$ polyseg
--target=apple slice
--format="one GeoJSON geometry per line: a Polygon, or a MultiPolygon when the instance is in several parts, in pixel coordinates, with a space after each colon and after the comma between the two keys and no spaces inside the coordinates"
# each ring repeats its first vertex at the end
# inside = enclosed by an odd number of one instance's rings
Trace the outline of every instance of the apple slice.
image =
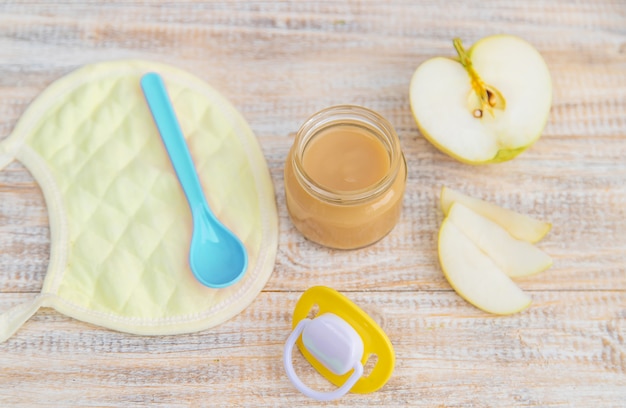
{"type": "Polygon", "coordinates": [[[509,232],[515,238],[533,243],[540,241],[550,230],[552,226],[550,223],[543,222],[511,210],[496,205],[476,198],[471,197],[455,190],[443,186],[441,192],[440,199],[442,212],[447,216],[451,206],[455,202],[461,203],[475,212],[497,223],[509,232]]]}
{"type": "Polygon", "coordinates": [[[471,304],[487,312],[503,315],[512,314],[523,310],[531,304],[531,298],[524,292],[501,270],[496,266],[494,262],[471,241],[450,219],[446,218],[443,222],[439,234],[438,247],[440,263],[444,274],[450,284],[457,293],[471,304]]]}
{"type": "Polygon", "coordinates": [[[496,265],[509,277],[520,277],[532,275],[548,269],[552,264],[552,259],[544,252],[528,242],[513,238],[506,230],[496,223],[477,213],[460,203],[454,203],[451,207],[447,218],[482,251],[491,258],[496,265]]]}
{"type": "Polygon", "coordinates": [[[459,59],[436,57],[425,61],[414,72],[410,85],[410,101],[412,112],[422,135],[441,151],[463,162],[474,164],[501,162],[512,159],[539,139],[548,119],[552,98],[552,83],[548,68],[539,52],[529,43],[517,37],[508,35],[494,35],[479,40],[468,51],[464,49],[460,39],[455,39],[453,43],[459,59]]]}

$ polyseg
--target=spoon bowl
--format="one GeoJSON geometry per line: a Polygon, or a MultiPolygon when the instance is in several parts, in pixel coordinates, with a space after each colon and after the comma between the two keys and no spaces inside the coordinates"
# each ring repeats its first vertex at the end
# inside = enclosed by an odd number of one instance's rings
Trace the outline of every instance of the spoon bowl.
{"type": "Polygon", "coordinates": [[[187,199],[193,217],[193,230],[190,247],[189,260],[190,269],[198,281],[204,285],[213,288],[222,288],[232,285],[241,279],[247,269],[248,257],[245,247],[239,238],[220,222],[211,210],[207,202],[181,129],[172,106],[162,79],[158,73],[148,73],[141,78],[141,85],[144,95],[178,178],[187,199]]]}
{"type": "Polygon", "coordinates": [[[236,282],[243,274],[247,266],[247,258],[244,246],[237,237],[233,234],[215,218],[208,206],[202,205],[192,210],[193,224],[193,233],[191,243],[189,259],[191,269],[196,279],[206,286],[214,288],[223,288],[236,282]],[[222,273],[214,273],[219,269],[222,273]],[[223,273],[226,271],[231,271],[231,273],[223,273]]]}

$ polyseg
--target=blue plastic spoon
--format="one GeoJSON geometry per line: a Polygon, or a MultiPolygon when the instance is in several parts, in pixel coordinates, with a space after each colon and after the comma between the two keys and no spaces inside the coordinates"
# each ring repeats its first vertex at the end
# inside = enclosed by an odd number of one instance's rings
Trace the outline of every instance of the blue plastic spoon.
{"type": "Polygon", "coordinates": [[[214,216],[207,202],[185,140],[162,79],[158,73],[147,73],[141,79],[141,86],[146,100],[184,192],[191,210],[193,221],[193,231],[190,248],[189,260],[190,268],[198,281],[211,288],[224,288],[237,282],[246,272],[248,260],[247,253],[241,241],[214,216]]]}

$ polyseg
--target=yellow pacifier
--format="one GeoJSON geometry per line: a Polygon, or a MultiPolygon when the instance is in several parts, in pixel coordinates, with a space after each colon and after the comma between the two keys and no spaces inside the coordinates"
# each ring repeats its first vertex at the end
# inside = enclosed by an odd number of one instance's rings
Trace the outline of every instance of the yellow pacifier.
{"type": "Polygon", "coordinates": [[[356,393],[369,393],[380,389],[388,380],[392,374],[395,362],[395,356],[392,344],[387,336],[377,323],[355,304],[346,297],[333,289],[322,286],[316,286],[307,290],[301,297],[295,307],[293,318],[293,330],[286,342],[284,349],[283,362],[288,377],[294,386],[305,395],[320,401],[328,401],[341,397],[349,391],[356,393]],[[322,392],[311,389],[302,382],[294,371],[292,360],[293,345],[296,344],[304,356],[319,373],[339,388],[331,392],[322,392]],[[377,361],[368,376],[363,376],[363,367],[372,355],[377,355],[377,361]],[[313,320],[307,317],[316,304],[319,310],[313,320]]]}

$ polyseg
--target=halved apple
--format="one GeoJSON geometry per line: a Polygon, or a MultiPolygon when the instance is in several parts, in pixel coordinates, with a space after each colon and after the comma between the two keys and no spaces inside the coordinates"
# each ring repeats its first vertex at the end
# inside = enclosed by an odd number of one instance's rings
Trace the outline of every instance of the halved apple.
{"type": "Polygon", "coordinates": [[[513,238],[506,230],[496,223],[471,210],[467,207],[460,203],[454,203],[451,207],[447,218],[503,271],[508,277],[520,277],[532,275],[548,269],[552,264],[552,259],[544,252],[528,242],[513,238]]]}
{"type": "Polygon", "coordinates": [[[451,219],[447,218],[443,222],[439,234],[438,248],[440,261],[443,272],[449,283],[458,294],[470,303],[483,310],[491,313],[504,315],[516,313],[528,307],[533,300],[524,292],[475,244],[457,227],[451,219]]]}
{"type": "Polygon", "coordinates": [[[535,243],[542,239],[551,229],[551,224],[537,220],[528,216],[464,194],[455,190],[445,187],[441,189],[440,202],[443,213],[447,216],[451,206],[455,202],[461,203],[475,212],[497,223],[509,232],[515,238],[533,243],[535,243]]]}
{"type": "Polygon", "coordinates": [[[552,100],[552,85],[549,70],[541,55],[531,44],[517,37],[509,35],[495,35],[481,39],[467,51],[463,48],[460,38],[453,41],[459,59],[438,57],[427,60],[416,69],[410,84],[410,103],[414,117],[423,136],[441,151],[463,162],[474,164],[500,162],[512,159],[531,145],[540,137],[548,118],[552,100]]]}

